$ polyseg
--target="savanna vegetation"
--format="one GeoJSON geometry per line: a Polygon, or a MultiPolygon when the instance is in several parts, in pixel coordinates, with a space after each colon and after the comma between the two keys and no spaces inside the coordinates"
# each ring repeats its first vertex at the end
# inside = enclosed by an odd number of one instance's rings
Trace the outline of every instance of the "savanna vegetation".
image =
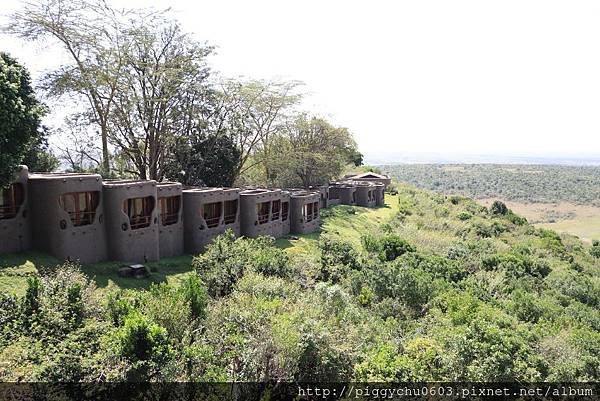
{"type": "Polygon", "coordinates": [[[540,203],[566,202],[574,204],[600,206],[600,167],[596,166],[527,165],[462,164],[453,165],[430,164],[383,165],[381,169],[386,171],[400,181],[409,183],[418,187],[440,192],[458,194],[475,198],[500,198],[508,201],[540,203]]]}
{"type": "Polygon", "coordinates": [[[463,197],[436,194],[399,184],[397,196],[387,196],[387,207],[376,209],[340,206],[324,211],[322,232],[293,240],[243,239],[227,233],[216,239],[205,253],[185,262],[190,269],[177,280],[153,284],[146,288],[99,287],[97,282],[76,265],[62,265],[29,275],[21,295],[2,294],[0,346],[0,377],[4,380],[190,380],[194,381],[257,380],[312,381],[360,380],[367,381],[466,380],[481,381],[598,381],[600,369],[600,244],[586,246],[575,238],[532,226],[499,202],[489,209],[463,197]]]}

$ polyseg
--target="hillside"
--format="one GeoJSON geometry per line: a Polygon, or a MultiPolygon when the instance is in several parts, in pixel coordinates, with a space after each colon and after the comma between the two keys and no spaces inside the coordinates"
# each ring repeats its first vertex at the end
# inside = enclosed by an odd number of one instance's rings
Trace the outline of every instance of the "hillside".
{"type": "Polygon", "coordinates": [[[589,243],[600,237],[600,166],[522,165],[461,164],[417,164],[412,165],[393,165],[383,167],[396,178],[419,187],[447,194],[460,194],[478,199],[480,203],[489,206],[494,200],[500,199],[507,203],[514,211],[525,217],[536,226],[574,235],[589,243]]]}
{"type": "Polygon", "coordinates": [[[22,297],[1,296],[0,378],[4,380],[115,380],[130,379],[218,381],[233,380],[335,381],[340,380],[384,381],[453,380],[476,381],[596,381],[600,379],[600,246],[590,247],[573,237],[534,227],[515,214],[495,207],[496,214],[470,199],[443,195],[400,184],[397,196],[387,196],[387,207],[372,210],[342,206],[323,211],[323,233],[285,240],[219,238],[207,252],[190,262],[201,282],[192,273],[144,290],[101,285],[73,268],[46,269],[39,282],[31,279],[22,297]]]}

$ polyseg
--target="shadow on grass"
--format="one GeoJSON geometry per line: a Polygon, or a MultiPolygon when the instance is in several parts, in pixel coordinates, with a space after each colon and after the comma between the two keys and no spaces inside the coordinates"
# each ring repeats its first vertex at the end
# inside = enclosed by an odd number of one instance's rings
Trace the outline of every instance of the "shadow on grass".
{"type": "Polygon", "coordinates": [[[41,252],[33,251],[27,251],[25,252],[0,255],[0,270],[5,269],[14,269],[31,263],[34,267],[38,269],[46,267],[50,268],[61,264],[61,261],[51,256],[41,252]]]}
{"type": "Polygon", "coordinates": [[[193,271],[191,264],[193,256],[189,255],[161,259],[160,261],[144,263],[151,274],[147,277],[143,278],[125,277],[118,276],[118,271],[121,266],[132,264],[121,262],[104,262],[82,266],[82,272],[95,282],[100,289],[109,286],[110,282],[121,288],[138,289],[148,289],[152,284],[164,282],[179,282],[189,273],[193,271]]]}
{"type": "MultiPolygon", "coordinates": [[[[193,256],[189,255],[177,256],[179,257],[165,258],[155,262],[150,262],[145,264],[150,272],[149,276],[145,278],[121,277],[117,273],[120,267],[131,263],[115,262],[103,262],[92,264],[81,264],[81,271],[97,284],[99,288],[107,287],[111,282],[121,288],[135,288],[140,289],[147,288],[154,283],[169,282],[176,283],[182,280],[188,273],[192,272],[191,264],[193,256]]],[[[52,270],[65,262],[41,252],[28,251],[21,253],[0,255],[0,278],[7,282],[0,283],[0,290],[6,291],[14,290],[20,293],[24,291],[26,277],[42,273],[46,270],[52,270]]]]}

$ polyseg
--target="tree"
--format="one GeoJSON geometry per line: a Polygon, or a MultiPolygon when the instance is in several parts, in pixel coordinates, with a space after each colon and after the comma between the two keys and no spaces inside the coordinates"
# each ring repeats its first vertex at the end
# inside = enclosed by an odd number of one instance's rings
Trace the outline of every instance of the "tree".
{"type": "Polygon", "coordinates": [[[273,141],[271,158],[267,161],[272,164],[272,169],[280,174],[275,181],[278,185],[287,186],[296,186],[300,185],[306,188],[313,185],[317,185],[325,183],[341,174],[345,166],[350,162],[358,161],[357,156],[356,144],[347,128],[334,126],[322,118],[310,117],[306,114],[301,114],[287,125],[285,133],[273,141]]]}
{"type": "Polygon", "coordinates": [[[196,115],[203,113],[202,109],[210,94],[208,83],[209,69],[206,64],[206,57],[212,52],[212,48],[199,44],[182,31],[178,24],[165,18],[161,14],[133,21],[121,28],[129,43],[124,50],[124,68],[123,83],[116,94],[114,107],[109,117],[110,131],[110,139],[120,152],[129,159],[135,173],[142,179],[151,179],[160,180],[164,177],[172,150],[178,143],[178,138],[194,135],[198,125],[196,115]]]}
{"type": "Polygon", "coordinates": [[[494,201],[490,208],[490,212],[494,215],[506,215],[509,211],[507,207],[503,202],[497,200],[495,201],[494,201]]]}
{"type": "Polygon", "coordinates": [[[33,144],[41,138],[40,129],[41,118],[45,113],[45,107],[35,98],[28,71],[15,60],[6,53],[0,52],[0,187],[9,184],[13,179],[17,166],[21,163],[33,144]]]}
{"type": "Polygon", "coordinates": [[[198,186],[227,187],[233,185],[241,154],[229,136],[206,133],[179,138],[172,151],[172,159],[165,168],[165,176],[171,179],[175,179],[187,186],[198,186]]]}
{"type": "Polygon", "coordinates": [[[236,179],[253,167],[258,166],[262,167],[268,179],[270,175],[270,164],[266,161],[270,159],[273,149],[273,140],[284,128],[291,109],[300,102],[302,96],[296,92],[301,83],[297,81],[288,82],[252,80],[245,82],[239,82],[230,80],[224,82],[221,86],[223,101],[222,116],[223,122],[222,126],[240,151],[241,155],[234,177],[236,179]]]}
{"type": "Polygon", "coordinates": [[[119,18],[124,17],[127,11],[120,13],[110,7],[102,0],[45,0],[38,2],[26,3],[23,9],[13,14],[6,31],[28,40],[40,40],[50,38],[57,40],[73,62],[62,66],[46,75],[43,80],[43,85],[50,96],[60,98],[66,95],[83,97],[87,103],[86,112],[90,124],[98,127],[102,145],[102,170],[106,173],[110,171],[108,142],[109,126],[109,117],[122,75],[124,61],[121,51],[126,42],[118,30],[119,18]]]}
{"type": "Polygon", "coordinates": [[[39,132],[39,135],[30,146],[21,163],[28,166],[29,171],[48,172],[52,172],[58,168],[60,163],[56,156],[50,151],[48,141],[48,128],[42,126],[42,128],[39,132]]]}

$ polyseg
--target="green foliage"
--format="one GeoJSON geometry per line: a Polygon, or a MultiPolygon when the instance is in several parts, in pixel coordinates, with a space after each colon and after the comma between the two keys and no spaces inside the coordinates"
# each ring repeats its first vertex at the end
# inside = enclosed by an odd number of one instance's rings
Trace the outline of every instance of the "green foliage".
{"type": "Polygon", "coordinates": [[[380,239],[380,247],[379,256],[380,260],[385,261],[392,261],[404,254],[408,252],[414,252],[415,248],[406,241],[398,236],[393,234],[387,235],[380,239]]]}
{"type": "Polygon", "coordinates": [[[462,212],[460,212],[457,216],[458,219],[464,221],[468,220],[472,218],[472,214],[468,212],[464,211],[462,212]]]}
{"type": "Polygon", "coordinates": [[[171,358],[171,351],[166,330],[158,325],[150,321],[138,312],[133,312],[125,317],[123,326],[114,332],[112,339],[114,346],[115,356],[126,359],[132,364],[132,369],[128,374],[128,378],[133,380],[142,378],[153,377],[159,372],[161,367],[171,358]]]}
{"type": "Polygon", "coordinates": [[[545,203],[566,202],[577,204],[600,206],[600,166],[530,165],[468,164],[449,165],[439,164],[402,164],[381,166],[383,170],[387,171],[396,179],[425,189],[467,196],[474,198],[499,198],[511,201],[532,203],[537,202],[545,203]]]}
{"type": "Polygon", "coordinates": [[[268,276],[288,277],[293,274],[287,254],[283,251],[273,247],[273,239],[266,237],[261,237],[256,239],[236,238],[232,231],[228,229],[226,233],[215,238],[203,254],[194,258],[192,265],[206,284],[210,296],[225,296],[231,293],[236,283],[244,274],[246,270],[250,269],[268,276]]]}
{"type": "Polygon", "coordinates": [[[241,152],[231,138],[223,133],[194,132],[192,135],[178,138],[175,146],[171,149],[172,155],[167,166],[165,166],[165,176],[178,181],[184,185],[192,186],[227,187],[233,185],[241,159],[241,152]]]}
{"type": "Polygon", "coordinates": [[[206,310],[208,303],[208,295],[207,291],[199,277],[196,275],[189,275],[181,285],[180,290],[184,300],[189,303],[191,311],[192,318],[197,319],[204,319],[206,316],[206,310]]]}
{"type": "Polygon", "coordinates": [[[38,137],[33,141],[21,162],[29,168],[29,171],[38,172],[51,172],[55,170],[59,167],[60,163],[56,156],[50,151],[48,141],[48,132],[46,128],[42,126],[42,129],[38,132],[38,137]]]}
{"type": "Polygon", "coordinates": [[[589,250],[590,255],[591,255],[595,258],[600,259],[600,242],[599,244],[598,240],[594,240],[592,247],[589,250]]]}
{"type": "Polygon", "coordinates": [[[490,207],[490,210],[491,214],[496,215],[503,215],[501,216],[507,215],[509,211],[507,207],[503,202],[496,200],[495,200],[490,207]]]}
{"type": "Polygon", "coordinates": [[[263,162],[267,170],[267,180],[269,184],[284,187],[294,187],[300,186],[305,188],[326,183],[340,176],[347,164],[358,165],[362,164],[362,155],[357,149],[356,143],[348,129],[343,127],[336,127],[323,118],[301,113],[288,122],[288,127],[272,140],[268,148],[268,155],[263,162]]]}
{"type": "Polygon", "coordinates": [[[22,161],[34,142],[38,140],[41,119],[45,113],[45,107],[36,99],[28,71],[15,60],[6,53],[0,52],[0,184],[0,188],[10,183],[14,178],[18,166],[22,161]]]}
{"type": "Polygon", "coordinates": [[[342,241],[325,238],[319,241],[319,248],[321,253],[320,264],[320,273],[318,278],[323,281],[338,282],[343,276],[348,269],[357,270],[361,268],[361,264],[359,259],[359,255],[350,243],[342,241]]]}
{"type": "Polygon", "coordinates": [[[539,278],[543,278],[547,276],[551,270],[547,263],[542,260],[531,258],[520,254],[509,253],[505,254],[497,254],[488,256],[481,261],[484,268],[490,270],[492,269],[501,270],[510,277],[514,279],[518,279],[527,276],[531,276],[539,278]]]}

